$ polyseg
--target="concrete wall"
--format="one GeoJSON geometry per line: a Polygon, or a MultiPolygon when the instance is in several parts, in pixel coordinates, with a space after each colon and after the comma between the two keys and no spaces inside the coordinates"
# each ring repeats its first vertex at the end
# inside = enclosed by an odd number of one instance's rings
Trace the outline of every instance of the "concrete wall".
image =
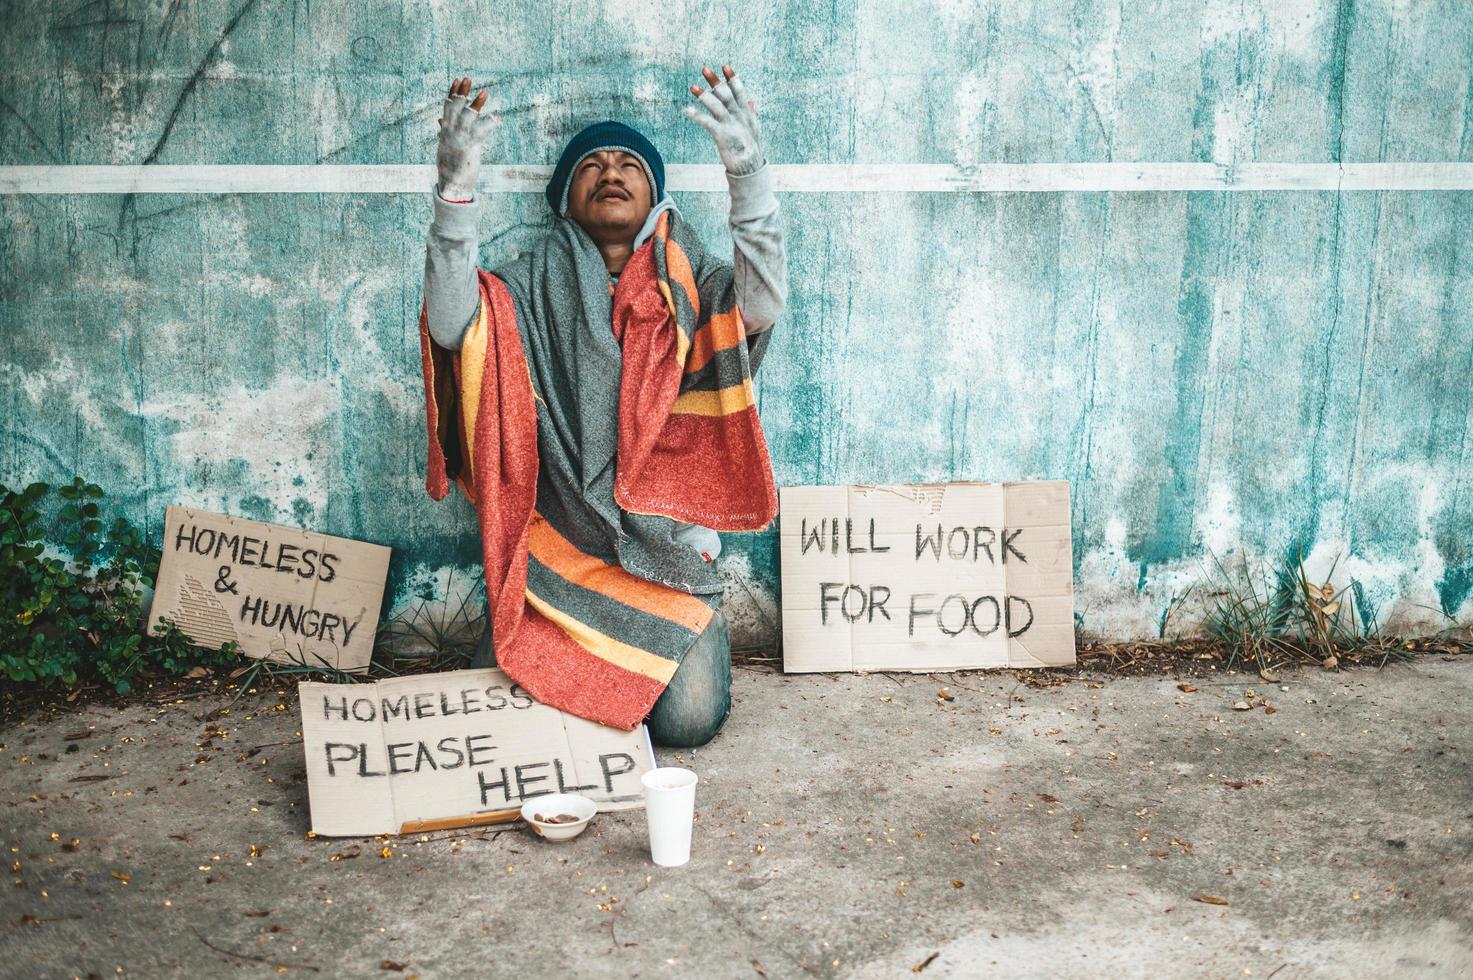
{"type": "MultiPolygon", "coordinates": [[[[761,406],[780,483],[1057,478],[1072,480],[1079,611],[1084,627],[1113,635],[1154,635],[1165,608],[1219,556],[1276,559],[1302,545],[1322,568],[1334,557],[1384,619],[1406,628],[1473,613],[1473,450],[1468,389],[1473,372],[1473,195],[1458,192],[786,193],[793,297],[760,380],[761,406]]],[[[391,164],[432,162],[438,104],[452,74],[488,81],[503,123],[487,153],[489,162],[549,164],[569,134],[593,118],[621,117],[646,131],[671,163],[715,163],[707,135],[678,112],[701,63],[734,62],[761,106],[770,160],[783,163],[1467,162],[1473,149],[1473,25],[1461,0],[1388,0],[1108,3],[809,3],[755,0],[660,4],[615,0],[538,4],[255,0],[11,2],[0,17],[0,164],[391,164]]],[[[428,194],[284,194],[4,196],[1,479],[88,477],[153,529],[175,501],[392,544],[394,605],[439,594],[448,570],[478,561],[469,507],[425,498],[416,323],[428,194]]],[[[487,261],[538,236],[547,208],[536,194],[492,194],[482,221],[487,261]]],[[[728,538],[733,588],[744,607],[776,588],[775,538],[763,534],[728,538]]],[[[688,193],[679,202],[712,239],[723,235],[725,196],[688,193]]]]}

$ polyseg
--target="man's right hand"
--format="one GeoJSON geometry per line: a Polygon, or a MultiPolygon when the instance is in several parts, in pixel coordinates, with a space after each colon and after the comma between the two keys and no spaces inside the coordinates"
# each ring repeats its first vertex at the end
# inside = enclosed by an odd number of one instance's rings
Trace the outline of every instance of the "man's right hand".
{"type": "Polygon", "coordinates": [[[490,95],[483,89],[469,102],[472,83],[468,76],[452,83],[439,120],[439,140],[437,153],[438,185],[441,197],[453,201],[468,201],[474,197],[485,139],[500,121],[499,117],[481,112],[490,95]]]}

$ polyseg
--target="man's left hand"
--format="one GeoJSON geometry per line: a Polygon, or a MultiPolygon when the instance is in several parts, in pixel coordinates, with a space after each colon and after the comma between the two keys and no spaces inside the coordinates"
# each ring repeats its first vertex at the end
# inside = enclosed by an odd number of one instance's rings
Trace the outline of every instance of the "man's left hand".
{"type": "Polygon", "coordinates": [[[731,65],[723,65],[724,80],[719,80],[715,72],[705,67],[701,72],[711,89],[703,91],[700,85],[691,85],[691,92],[709,111],[705,113],[690,105],[685,110],[686,116],[707,130],[712,136],[726,171],[735,176],[754,172],[766,162],[761,146],[759,125],[754,101],[747,98],[741,82],[731,65]]]}

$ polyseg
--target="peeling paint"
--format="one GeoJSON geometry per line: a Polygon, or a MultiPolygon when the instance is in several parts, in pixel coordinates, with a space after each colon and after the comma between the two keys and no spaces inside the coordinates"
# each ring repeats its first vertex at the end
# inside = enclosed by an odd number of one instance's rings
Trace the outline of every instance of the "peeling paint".
{"type": "Polygon", "coordinates": [[[241,386],[203,393],[170,392],[142,403],[137,414],[154,423],[155,431],[167,433],[161,446],[178,465],[194,473],[237,472],[249,475],[243,483],[219,487],[218,493],[178,500],[181,504],[231,511],[242,495],[255,495],[273,503],[273,515],[261,519],[280,522],[288,518],[287,506],[295,497],[323,509],[334,492],[313,451],[340,441],[341,406],[334,383],[324,378],[309,381],[296,377],[283,377],[270,387],[254,390],[241,386]]]}

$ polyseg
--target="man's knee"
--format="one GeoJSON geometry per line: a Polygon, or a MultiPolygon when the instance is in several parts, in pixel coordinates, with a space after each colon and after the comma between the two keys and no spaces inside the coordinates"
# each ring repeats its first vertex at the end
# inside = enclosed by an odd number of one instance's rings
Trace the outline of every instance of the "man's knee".
{"type": "Polygon", "coordinates": [[[656,705],[649,718],[651,736],[654,741],[670,747],[689,748],[706,744],[718,733],[729,715],[731,706],[729,676],[721,676],[718,669],[692,672],[669,687],[656,705]]]}
{"type": "Polygon", "coordinates": [[[674,748],[695,748],[710,742],[721,729],[729,715],[729,701],[724,704],[712,704],[688,703],[651,714],[649,721],[651,739],[664,746],[674,748]]]}
{"type": "Polygon", "coordinates": [[[721,728],[730,712],[731,702],[730,694],[731,676],[729,638],[724,619],[718,612],[710,627],[687,654],[668,687],[657,702],[648,719],[652,739],[666,746],[686,748],[700,746],[710,741],[721,728]]]}

